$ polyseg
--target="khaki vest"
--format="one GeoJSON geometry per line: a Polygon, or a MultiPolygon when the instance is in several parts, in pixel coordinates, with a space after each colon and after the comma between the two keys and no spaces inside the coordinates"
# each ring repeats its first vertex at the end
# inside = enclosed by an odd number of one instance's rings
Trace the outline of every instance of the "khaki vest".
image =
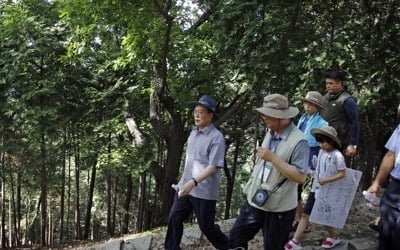
{"type": "MultiPolygon", "coordinates": [[[[260,178],[262,170],[264,166],[264,160],[258,158],[255,167],[251,176],[243,191],[247,196],[248,203],[252,206],[265,211],[278,212],[288,211],[294,209],[297,205],[297,183],[288,179],[276,191],[272,193],[262,208],[256,205],[251,201],[257,189],[261,187],[265,189],[272,191],[285,177],[273,166],[266,182],[261,184],[260,178]]],[[[302,132],[295,126],[292,124],[288,127],[289,131],[287,138],[281,140],[276,151],[276,155],[289,164],[292,153],[299,142],[306,139],[302,132]]],[[[261,146],[268,148],[271,137],[271,133],[267,133],[261,146]]]]}
{"type": "Polygon", "coordinates": [[[335,128],[338,134],[337,136],[342,144],[342,148],[346,148],[350,137],[350,124],[346,115],[343,108],[344,101],[351,97],[350,93],[344,92],[338,96],[340,97],[333,100],[329,100],[328,94],[324,96],[326,103],[326,108],[321,110],[321,115],[327,122],[328,120],[329,125],[335,128]]]}

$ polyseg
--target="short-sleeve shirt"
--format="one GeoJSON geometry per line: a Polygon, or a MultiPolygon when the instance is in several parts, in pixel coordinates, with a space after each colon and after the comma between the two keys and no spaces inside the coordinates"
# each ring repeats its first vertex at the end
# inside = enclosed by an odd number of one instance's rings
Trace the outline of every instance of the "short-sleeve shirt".
{"type": "Polygon", "coordinates": [[[329,152],[325,151],[321,149],[319,152],[317,160],[317,165],[316,169],[313,183],[311,191],[316,193],[316,197],[321,186],[318,182],[319,179],[324,178],[331,177],[337,174],[338,171],[346,169],[346,165],[345,160],[343,155],[339,150],[335,149],[329,152]]]}
{"type": "Polygon", "coordinates": [[[400,126],[399,124],[385,145],[386,148],[390,151],[394,153],[395,153],[395,160],[394,167],[391,172],[391,177],[396,179],[399,180],[400,180],[400,126]]]}
{"type": "Polygon", "coordinates": [[[197,129],[192,130],[188,138],[184,171],[180,180],[175,187],[178,189],[194,177],[198,176],[202,172],[210,165],[213,165],[217,167],[217,171],[213,174],[194,187],[190,193],[191,196],[198,198],[210,200],[217,200],[221,173],[221,169],[224,165],[225,153],[225,140],[221,132],[212,124],[201,130],[197,129]]]}

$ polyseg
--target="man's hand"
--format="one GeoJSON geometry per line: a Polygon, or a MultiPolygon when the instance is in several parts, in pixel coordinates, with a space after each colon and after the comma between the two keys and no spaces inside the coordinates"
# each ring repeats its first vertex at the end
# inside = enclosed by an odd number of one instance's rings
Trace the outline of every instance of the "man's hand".
{"type": "Polygon", "coordinates": [[[178,193],[178,197],[188,196],[191,191],[195,186],[195,184],[193,180],[192,179],[187,182],[179,189],[178,193]]]}
{"type": "Polygon", "coordinates": [[[357,147],[354,145],[348,145],[346,149],[346,155],[350,157],[354,157],[357,153],[357,147]]]}
{"type": "Polygon", "coordinates": [[[378,194],[381,188],[379,184],[375,182],[366,190],[370,193],[376,195],[378,194]]]}
{"type": "Polygon", "coordinates": [[[256,152],[257,156],[261,158],[266,161],[272,161],[272,158],[276,155],[273,152],[265,148],[260,147],[256,149],[256,152]]]}

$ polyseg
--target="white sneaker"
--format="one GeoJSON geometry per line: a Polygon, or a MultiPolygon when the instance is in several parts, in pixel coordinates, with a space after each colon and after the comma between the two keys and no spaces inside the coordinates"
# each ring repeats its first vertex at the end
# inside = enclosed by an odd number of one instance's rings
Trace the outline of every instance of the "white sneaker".
{"type": "Polygon", "coordinates": [[[298,250],[302,249],[302,247],[300,243],[298,242],[296,243],[293,239],[289,241],[285,244],[284,249],[287,250],[298,250]]]}
{"type": "Polygon", "coordinates": [[[340,244],[341,242],[341,240],[340,239],[336,239],[328,237],[322,244],[321,247],[324,248],[329,249],[334,247],[340,244]]]}

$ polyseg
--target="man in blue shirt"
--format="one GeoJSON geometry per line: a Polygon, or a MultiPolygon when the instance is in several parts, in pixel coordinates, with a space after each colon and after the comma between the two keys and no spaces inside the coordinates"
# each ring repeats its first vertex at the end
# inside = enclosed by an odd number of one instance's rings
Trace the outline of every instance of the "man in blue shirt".
{"type": "Polygon", "coordinates": [[[385,146],[388,150],[383,158],[377,175],[371,186],[369,187],[368,192],[377,195],[382,186],[386,181],[389,176],[390,180],[384,192],[380,206],[379,237],[379,250],[400,250],[400,242],[399,238],[400,234],[400,125],[398,125],[386,144],[385,146]]]}
{"type": "Polygon", "coordinates": [[[194,210],[200,229],[216,249],[228,249],[229,244],[227,236],[222,233],[218,225],[214,223],[221,171],[224,165],[225,151],[226,146],[224,138],[221,132],[214,126],[213,122],[215,118],[216,107],[217,103],[212,97],[206,95],[201,97],[198,101],[191,102],[189,106],[193,111],[194,119],[196,127],[191,133],[188,139],[187,144],[186,157],[184,171],[179,182],[173,186],[176,192],[171,210],[169,215],[167,232],[165,242],[165,249],[172,250],[180,249],[180,244],[183,232],[183,222],[187,219],[194,210]]]}
{"type": "Polygon", "coordinates": [[[347,92],[344,86],[344,82],[346,74],[344,71],[332,70],[325,75],[325,83],[327,92],[324,96],[326,103],[325,108],[321,112],[322,117],[328,122],[330,126],[334,127],[337,131],[339,140],[342,142],[343,148],[343,152],[346,157],[346,162],[349,166],[350,161],[350,157],[354,157],[357,153],[357,148],[359,137],[359,124],[357,103],[354,97],[347,92]]]}

